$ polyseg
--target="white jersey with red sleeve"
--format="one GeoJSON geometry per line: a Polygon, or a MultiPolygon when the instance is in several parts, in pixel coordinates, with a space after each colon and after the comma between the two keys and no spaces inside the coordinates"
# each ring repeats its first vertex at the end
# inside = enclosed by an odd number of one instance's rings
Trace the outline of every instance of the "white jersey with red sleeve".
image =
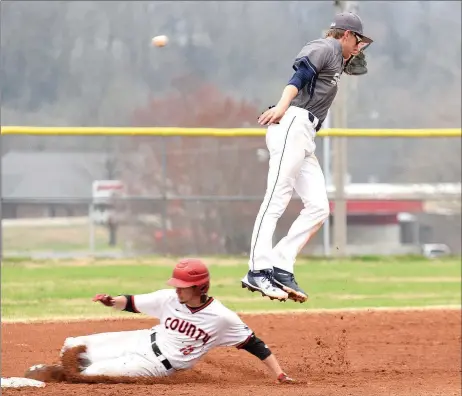
{"type": "Polygon", "coordinates": [[[211,296],[205,304],[197,308],[192,308],[180,303],[175,290],[166,289],[147,294],[132,296],[132,304],[135,311],[160,319],[160,324],[152,328],[156,333],[156,341],[162,353],[176,370],[191,368],[205,354],[214,347],[221,346],[241,346],[252,336],[252,330],[240,319],[238,315],[226,307],[220,302],[211,296]]]}

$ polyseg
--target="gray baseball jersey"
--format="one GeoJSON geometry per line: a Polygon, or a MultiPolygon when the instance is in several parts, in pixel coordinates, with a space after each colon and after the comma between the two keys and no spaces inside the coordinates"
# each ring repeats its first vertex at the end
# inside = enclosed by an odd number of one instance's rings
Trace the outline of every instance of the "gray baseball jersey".
{"type": "Polygon", "coordinates": [[[291,103],[291,105],[308,110],[322,122],[325,118],[337,92],[337,85],[343,70],[343,58],[341,45],[336,39],[330,38],[322,38],[307,43],[302,49],[297,56],[293,66],[296,71],[302,62],[310,69],[315,72],[315,76],[298,93],[291,103]]]}

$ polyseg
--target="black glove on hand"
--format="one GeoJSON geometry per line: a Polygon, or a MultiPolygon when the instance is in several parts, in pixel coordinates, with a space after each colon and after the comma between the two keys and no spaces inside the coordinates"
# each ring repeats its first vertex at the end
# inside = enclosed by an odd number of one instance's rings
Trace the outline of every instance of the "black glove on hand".
{"type": "Polygon", "coordinates": [[[346,63],[344,67],[344,72],[349,75],[363,75],[367,73],[368,72],[367,67],[367,63],[364,52],[362,50],[358,55],[354,56],[351,57],[346,63]]]}

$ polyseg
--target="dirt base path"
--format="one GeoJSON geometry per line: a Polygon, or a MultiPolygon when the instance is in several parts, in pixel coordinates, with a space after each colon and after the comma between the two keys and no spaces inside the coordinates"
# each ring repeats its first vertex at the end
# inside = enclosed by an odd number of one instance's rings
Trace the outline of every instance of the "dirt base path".
{"type": "MultiPolygon", "coordinates": [[[[276,384],[267,374],[259,361],[248,353],[230,348],[222,348],[211,352],[190,372],[178,374],[163,383],[151,385],[127,384],[49,384],[44,388],[1,389],[4,395],[41,395],[116,396],[174,395],[241,396],[251,394],[262,396],[278,395],[303,396],[321,395],[342,396],[440,396],[461,395],[461,310],[398,312],[348,312],[342,313],[242,315],[244,319],[277,355],[288,374],[300,381],[296,385],[284,386],[276,384]]],[[[33,364],[58,362],[61,345],[66,337],[103,332],[148,328],[157,323],[151,320],[126,320],[16,324],[2,323],[2,377],[23,376],[25,370],[33,364]]]]}

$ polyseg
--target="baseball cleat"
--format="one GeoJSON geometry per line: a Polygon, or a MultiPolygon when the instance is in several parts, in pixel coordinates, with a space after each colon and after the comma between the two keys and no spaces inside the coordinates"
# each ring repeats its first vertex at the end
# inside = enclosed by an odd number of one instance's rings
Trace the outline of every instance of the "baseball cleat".
{"type": "Polygon", "coordinates": [[[41,364],[32,366],[25,372],[24,377],[26,378],[44,382],[48,383],[51,382],[60,382],[65,381],[65,375],[63,367],[60,365],[54,364],[52,365],[41,364]]]}
{"type": "Polygon", "coordinates": [[[274,283],[281,288],[288,294],[288,298],[296,302],[302,303],[308,301],[308,294],[299,287],[297,283],[293,274],[287,271],[274,267],[273,276],[274,274],[274,283]]]}
{"type": "Polygon", "coordinates": [[[276,285],[273,278],[273,271],[269,269],[267,270],[253,271],[249,271],[246,275],[241,281],[242,288],[246,288],[253,292],[260,292],[263,296],[267,296],[272,300],[277,299],[275,300],[285,301],[289,297],[287,293],[276,285]]]}

